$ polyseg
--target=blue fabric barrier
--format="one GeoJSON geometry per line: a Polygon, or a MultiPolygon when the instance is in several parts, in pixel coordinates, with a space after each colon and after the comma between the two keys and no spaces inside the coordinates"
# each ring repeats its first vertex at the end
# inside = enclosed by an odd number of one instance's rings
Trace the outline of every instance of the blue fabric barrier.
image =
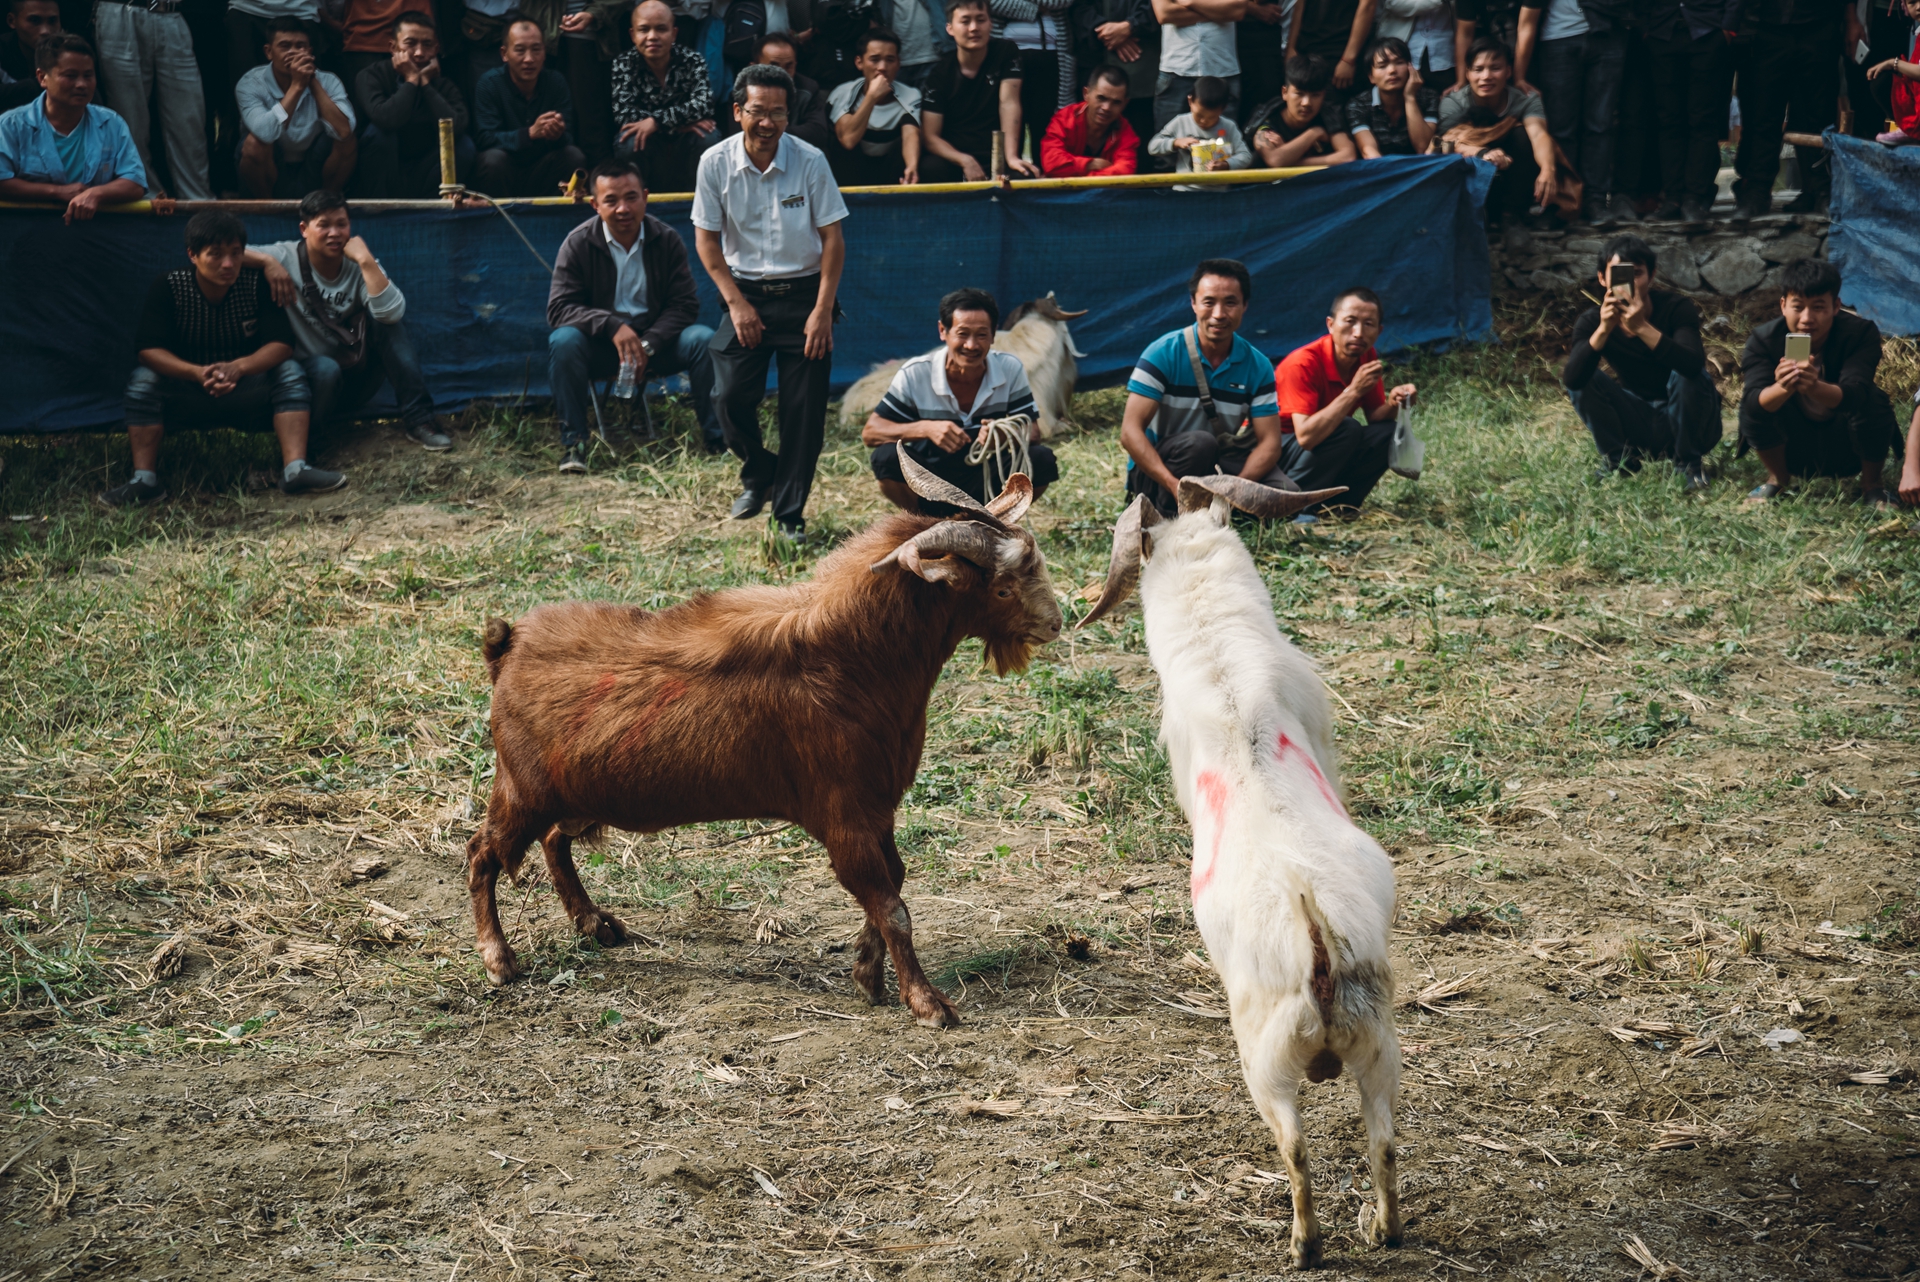
{"type": "MultiPolygon", "coordinates": [[[[1256,278],[1245,334],[1264,350],[1278,355],[1319,335],[1332,292],[1351,283],[1371,286],[1387,301],[1383,351],[1491,336],[1488,257],[1479,217],[1491,167],[1455,157],[1363,161],[1274,184],[1200,192],[1123,188],[897,195],[851,194],[842,324],[837,327],[833,384],[841,389],[879,363],[936,345],[937,299],[963,283],[990,288],[1005,309],[1053,290],[1064,307],[1090,309],[1074,326],[1083,387],[1117,384],[1153,337],[1192,318],[1184,303],[1187,275],[1204,256],[1240,257],[1256,278]]],[[[120,395],[134,361],[133,334],[146,290],[156,272],[185,265],[181,217],[107,216],[68,227],[56,212],[0,210],[0,432],[51,432],[120,424],[120,395]]],[[[437,403],[446,409],[477,398],[546,395],[548,274],[495,211],[363,211],[355,224],[407,297],[407,319],[437,403]]],[[[548,262],[586,210],[545,205],[515,209],[513,218],[548,262]]],[[[291,238],[296,228],[286,217],[249,217],[255,241],[291,238]]],[[[693,246],[687,203],[653,208],[693,246]]],[[[696,262],[705,321],[718,323],[718,297],[696,262]]]]}
{"type": "Polygon", "coordinates": [[[1843,276],[1843,300],[1890,335],[1909,336],[1920,334],[1920,292],[1914,289],[1916,246],[1920,246],[1920,148],[1893,148],[1830,131],[1824,135],[1832,171],[1828,256],[1843,276]]]}

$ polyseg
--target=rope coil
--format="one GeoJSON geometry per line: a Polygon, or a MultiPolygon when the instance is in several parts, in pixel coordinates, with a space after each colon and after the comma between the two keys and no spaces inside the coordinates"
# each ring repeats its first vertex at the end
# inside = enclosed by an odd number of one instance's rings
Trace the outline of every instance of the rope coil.
{"type": "Polygon", "coordinates": [[[977,436],[968,449],[967,462],[982,468],[983,493],[988,499],[998,493],[1011,475],[1017,472],[1031,475],[1029,440],[1034,418],[1026,413],[982,422],[977,436]],[[994,476],[996,469],[1000,474],[998,481],[994,476]]]}

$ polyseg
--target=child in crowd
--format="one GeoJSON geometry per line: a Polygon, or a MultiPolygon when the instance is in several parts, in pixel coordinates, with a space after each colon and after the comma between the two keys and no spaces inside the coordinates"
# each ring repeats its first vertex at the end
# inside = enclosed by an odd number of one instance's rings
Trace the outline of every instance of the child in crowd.
{"type": "Polygon", "coordinates": [[[1332,81],[1332,70],[1321,56],[1294,54],[1287,58],[1283,94],[1257,108],[1248,125],[1253,145],[1265,167],[1328,166],[1356,160],[1357,149],[1340,111],[1326,102],[1332,81]]]}
{"type": "Polygon", "coordinates": [[[1890,112],[1894,129],[1876,135],[1876,141],[1884,145],[1896,147],[1920,143],[1920,0],[1904,0],[1904,8],[1908,18],[1916,22],[1912,46],[1907,59],[1890,58],[1869,69],[1866,74],[1870,81],[1889,71],[1893,76],[1890,112]]]}
{"type": "Polygon", "coordinates": [[[1251,167],[1253,156],[1237,125],[1223,115],[1232,97],[1227,81],[1215,76],[1201,76],[1195,81],[1193,93],[1187,99],[1188,112],[1173,118],[1153,136],[1148,145],[1149,155],[1174,157],[1174,172],[1220,172],[1251,167]]]}

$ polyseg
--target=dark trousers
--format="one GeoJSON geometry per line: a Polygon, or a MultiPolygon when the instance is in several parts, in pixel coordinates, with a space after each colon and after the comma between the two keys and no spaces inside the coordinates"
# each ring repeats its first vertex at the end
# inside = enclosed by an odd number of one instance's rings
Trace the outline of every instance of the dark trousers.
{"type": "MultiPolygon", "coordinates": [[[[1269,25],[1250,17],[1236,24],[1236,45],[1241,74],[1240,110],[1235,117],[1236,123],[1244,125],[1247,117],[1262,104],[1281,95],[1285,79],[1284,73],[1286,28],[1284,24],[1269,25]]],[[[1143,140],[1152,136],[1145,133],[1143,140]]]]}
{"type": "Polygon", "coordinates": [[[1359,507],[1386,471],[1396,423],[1392,418],[1372,424],[1350,417],[1336,426],[1331,434],[1311,449],[1302,448],[1293,432],[1282,436],[1281,466],[1302,491],[1345,486],[1348,492],[1328,502],[1333,507],[1359,507]]]}
{"type": "Polygon", "coordinates": [[[1897,5],[1890,15],[1885,4],[1869,6],[1867,25],[1868,56],[1864,64],[1855,63],[1849,49],[1842,60],[1848,99],[1853,113],[1851,132],[1854,137],[1871,138],[1885,129],[1891,108],[1890,91],[1896,77],[1885,73],[1877,80],[1867,81],[1866,70],[1889,58],[1906,59],[1911,51],[1910,33],[1911,23],[1897,5]]]}
{"type": "MultiPolygon", "coordinates": [[[[933,153],[925,147],[924,142],[919,172],[921,183],[950,183],[966,181],[965,173],[960,166],[933,153]]],[[[992,170],[992,158],[990,148],[986,154],[974,157],[990,176],[992,170]]]]}
{"type": "Polygon", "coordinates": [[[614,155],[631,161],[640,168],[648,190],[654,194],[693,192],[699,160],[709,147],[722,140],[721,131],[717,128],[706,135],[689,132],[655,132],[642,149],[629,142],[617,142],[614,147],[614,155]]]}
{"type": "Polygon", "coordinates": [[[1863,463],[1884,462],[1890,453],[1897,455],[1904,446],[1888,395],[1875,385],[1857,409],[1840,409],[1824,420],[1808,416],[1796,397],[1773,414],[1743,404],[1740,416],[1740,432],[1747,443],[1757,450],[1785,447],[1788,472],[1795,475],[1844,477],[1859,474],[1863,463]]]}
{"type": "MultiPolygon", "coordinates": [[[[1214,474],[1216,470],[1238,475],[1245,466],[1250,450],[1222,445],[1210,431],[1191,430],[1158,440],[1156,449],[1163,463],[1176,479],[1214,474]]],[[[1127,493],[1144,495],[1163,515],[1172,516],[1177,513],[1177,496],[1147,476],[1145,470],[1135,466],[1129,469],[1127,476],[1127,493]]],[[[1275,484],[1285,469],[1277,464],[1264,480],[1275,484]]]]}
{"type": "Polygon", "coordinates": [[[1613,190],[1614,137],[1627,44],[1626,32],[1617,29],[1604,33],[1590,33],[1540,43],[1530,71],[1544,98],[1550,132],[1578,169],[1589,200],[1608,196],[1613,190]]]}
{"type": "Polygon", "coordinates": [[[837,184],[841,186],[878,186],[899,184],[905,168],[903,155],[897,150],[890,155],[878,157],[869,156],[857,149],[848,150],[837,143],[827,154],[837,184]]]}
{"type": "MultiPolygon", "coordinates": [[[[1001,491],[1008,476],[998,467],[967,462],[967,448],[951,451],[914,451],[915,462],[981,502],[988,502],[1001,491]]],[[[1033,442],[1028,445],[1029,473],[1037,499],[1059,476],[1057,459],[1051,448],[1041,443],[1033,442]]],[[[875,448],[870,455],[870,465],[876,480],[906,483],[896,444],[890,443],[875,448]]],[[[920,510],[927,515],[944,516],[959,512],[956,507],[921,498],[920,510]]]]}
{"type": "MultiPolygon", "coordinates": [[[[1751,38],[1735,46],[1742,131],[1736,162],[1741,200],[1770,203],[1785,130],[1818,134],[1834,124],[1840,79],[1840,24],[1836,18],[1793,24],[1760,23],[1751,38]]],[[[1797,147],[1802,190],[1824,195],[1831,185],[1822,147],[1797,147]]]]}
{"type": "Polygon", "coordinates": [[[1028,140],[1027,154],[1037,165],[1040,161],[1042,140],[1054,114],[1063,105],[1060,100],[1060,55],[1055,51],[1023,49],[1020,54],[1023,72],[1020,92],[1023,128],[1028,140]]]}
{"type": "Polygon", "coordinates": [[[496,148],[479,153],[474,168],[474,184],[479,191],[497,197],[553,197],[561,194],[559,188],[575,170],[586,168],[586,158],[580,149],[571,145],[543,152],[534,152],[529,149],[514,151],[496,148]]]}
{"type": "MultiPolygon", "coordinates": [[[[611,336],[595,337],[569,325],[550,330],[549,343],[550,386],[561,425],[563,446],[583,445],[592,429],[591,380],[615,378],[621,364],[611,336]]],[[[654,353],[645,370],[648,379],[686,373],[696,414],[707,448],[718,449],[722,441],[712,398],[713,370],[709,345],[714,332],[704,325],[688,325],[671,347],[654,353]]]]}
{"type": "Polygon", "coordinates": [[[312,423],[316,429],[331,427],[336,419],[351,417],[377,393],[383,383],[391,385],[402,421],[409,426],[430,421],[435,411],[415,349],[403,321],[389,324],[368,320],[366,356],[358,366],[344,370],[333,357],[321,356],[301,359],[312,393],[312,423]]]}
{"type": "Polygon", "coordinates": [[[711,341],[715,408],[728,446],[742,459],[741,480],[744,490],[770,491],[774,517],[783,522],[802,522],[823,438],[832,359],[811,360],[804,355],[805,325],[818,299],[819,276],[776,282],[738,281],[742,294],[759,313],[763,327],[760,342],[752,349],[742,345],[727,315],[711,341]],[[757,410],[764,395],[768,367],[778,358],[778,423],[781,443],[777,455],[764,449],[757,410]]]}
{"type": "Polygon", "coordinates": [[[1689,37],[1682,23],[1669,41],[1650,41],[1663,193],[1667,201],[1696,200],[1710,208],[1717,194],[1716,181],[1720,160],[1719,143],[1728,130],[1727,109],[1733,71],[1732,49],[1719,31],[1696,40],[1689,37]]]}
{"type": "Polygon", "coordinates": [[[1523,128],[1516,126],[1489,146],[1489,150],[1502,150],[1511,160],[1507,167],[1495,172],[1485,203],[1485,214],[1489,225],[1495,225],[1506,217],[1515,217],[1527,214],[1534,202],[1533,188],[1540,172],[1529,138],[1523,128]]]}
{"type": "MultiPolygon", "coordinates": [[[[437,147],[412,155],[402,153],[399,136],[369,126],[364,133],[352,186],[355,195],[375,199],[434,199],[439,193],[441,170],[437,147]]],[[[456,136],[456,169],[458,181],[465,183],[471,179],[475,158],[474,145],[467,134],[456,136]]]]}
{"type": "Polygon", "coordinates": [[[567,79],[576,115],[576,139],[589,168],[612,156],[614,135],[611,102],[611,62],[600,57],[597,41],[564,37],[559,41],[560,67],[567,79]]]}
{"type": "Polygon", "coordinates": [[[1696,464],[1718,443],[1722,436],[1720,394],[1705,371],[1691,379],[1671,371],[1663,400],[1647,401],[1623,386],[1605,370],[1600,370],[1583,389],[1567,391],[1569,398],[1604,459],[1617,466],[1631,457],[1671,458],[1679,462],[1696,464]]]}

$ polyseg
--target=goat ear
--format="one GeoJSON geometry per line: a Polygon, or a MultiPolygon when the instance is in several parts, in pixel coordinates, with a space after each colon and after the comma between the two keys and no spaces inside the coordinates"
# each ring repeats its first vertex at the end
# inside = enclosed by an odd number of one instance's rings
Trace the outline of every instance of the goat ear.
{"type": "Polygon", "coordinates": [[[1180,496],[1183,509],[1187,508],[1191,486],[1194,508],[1216,499],[1262,520],[1288,519],[1309,507],[1345,493],[1347,487],[1336,487],[1308,492],[1271,487],[1236,476],[1182,477],[1180,496]]]}
{"type": "Polygon", "coordinates": [[[1116,522],[1106,584],[1099,602],[1076,626],[1084,629],[1123,602],[1131,593],[1139,578],[1143,554],[1150,555],[1150,538],[1143,527],[1158,522],[1158,516],[1144,495],[1139,495],[1116,522]],[[1153,511],[1154,520],[1150,523],[1144,515],[1153,511]]]}
{"type": "Polygon", "coordinates": [[[972,565],[959,555],[948,554],[929,560],[923,560],[916,545],[911,542],[902,545],[899,554],[899,563],[901,567],[930,583],[955,583],[964,575],[973,569],[972,565]]]}
{"type": "Polygon", "coordinates": [[[1010,527],[1020,521],[1033,502],[1033,485],[1029,475],[1016,472],[1009,475],[1001,492],[985,505],[987,511],[1010,527]]]}

